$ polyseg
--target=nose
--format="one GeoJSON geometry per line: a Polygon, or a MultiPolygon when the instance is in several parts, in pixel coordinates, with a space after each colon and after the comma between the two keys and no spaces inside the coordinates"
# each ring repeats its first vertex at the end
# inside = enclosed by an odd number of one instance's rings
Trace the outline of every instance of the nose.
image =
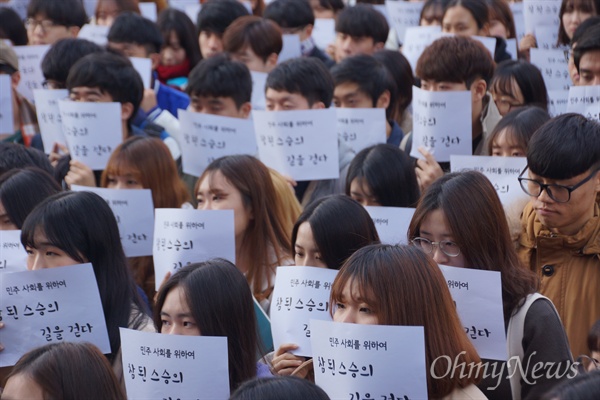
{"type": "Polygon", "coordinates": [[[441,264],[446,264],[448,261],[448,256],[444,253],[440,249],[439,245],[437,245],[434,250],[433,254],[433,258],[436,263],[441,264]]]}
{"type": "Polygon", "coordinates": [[[122,184],[121,180],[117,180],[117,181],[113,188],[116,189],[125,189],[125,187],[123,183],[122,184]]]}
{"type": "Polygon", "coordinates": [[[548,194],[547,189],[543,189],[537,198],[540,201],[544,203],[553,203],[554,201],[548,194]]]}
{"type": "Polygon", "coordinates": [[[213,210],[211,202],[208,200],[206,200],[202,202],[204,203],[198,205],[198,209],[201,210],[213,210]]]}
{"type": "Polygon", "coordinates": [[[338,320],[339,322],[350,323],[355,323],[356,320],[355,317],[354,313],[347,309],[343,309],[345,310],[342,310],[342,314],[339,319],[335,319],[338,320]]]}
{"type": "Polygon", "coordinates": [[[211,34],[208,38],[208,44],[210,49],[217,52],[222,50],[221,47],[221,41],[219,37],[217,35],[211,34]]]}
{"type": "Polygon", "coordinates": [[[37,253],[28,257],[28,269],[31,270],[40,270],[45,268],[45,263],[44,265],[43,259],[39,253],[37,253]]]}

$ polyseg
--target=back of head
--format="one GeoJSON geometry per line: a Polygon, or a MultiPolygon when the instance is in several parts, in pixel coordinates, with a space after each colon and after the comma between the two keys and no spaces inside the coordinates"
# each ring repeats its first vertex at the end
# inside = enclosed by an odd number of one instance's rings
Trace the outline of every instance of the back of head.
{"type": "Polygon", "coordinates": [[[321,61],[312,57],[302,57],[288,60],[278,65],[268,76],[266,83],[266,88],[281,92],[283,91],[300,94],[308,101],[309,106],[321,101],[328,108],[331,104],[334,88],[334,81],[329,71],[321,61]]]}
{"type": "Polygon", "coordinates": [[[264,61],[272,54],[280,54],[283,44],[281,31],[277,24],[270,20],[255,16],[244,16],[235,20],[226,30],[223,36],[223,47],[225,51],[232,53],[237,53],[249,47],[259,57],[264,61]]]}
{"type": "Polygon", "coordinates": [[[511,111],[500,120],[490,135],[487,145],[488,153],[494,155],[493,146],[495,138],[505,130],[510,134],[513,144],[518,146],[527,151],[530,139],[537,130],[550,119],[549,113],[542,108],[535,106],[526,106],[511,111]]]}
{"type": "Polygon", "coordinates": [[[321,258],[328,268],[339,269],[346,260],[358,249],[371,244],[379,243],[379,237],[372,219],[366,210],[359,203],[344,195],[333,195],[314,200],[302,213],[295,224],[292,231],[292,250],[295,255],[295,245],[300,225],[307,221],[311,228],[314,240],[319,251],[321,258]]]}
{"type": "Polygon", "coordinates": [[[532,64],[524,60],[507,60],[498,64],[495,71],[490,85],[492,91],[515,96],[513,86],[515,82],[522,94],[524,101],[523,105],[533,105],[541,108],[547,111],[548,103],[548,98],[546,86],[540,70],[532,64]]]}
{"type": "Polygon", "coordinates": [[[494,63],[491,53],[479,42],[468,37],[455,36],[440,38],[424,49],[418,61],[415,73],[420,79],[441,82],[465,83],[468,89],[476,79],[482,79],[489,83],[494,71],[494,63]]]}
{"type": "Polygon", "coordinates": [[[109,42],[118,43],[131,43],[144,46],[148,54],[156,53],[160,53],[163,43],[163,37],[157,25],[149,19],[145,18],[138,14],[131,12],[125,12],[116,17],[108,33],[107,38],[109,42]]]}
{"type": "Polygon", "coordinates": [[[21,144],[5,142],[0,142],[0,175],[14,168],[22,168],[30,166],[39,168],[50,174],[53,174],[53,168],[45,154],[39,150],[32,148],[27,148],[21,144]]]}
{"type": "Polygon", "coordinates": [[[357,179],[360,186],[368,186],[370,193],[381,206],[392,207],[414,207],[419,199],[419,188],[413,166],[407,154],[396,146],[385,144],[371,146],[360,151],[351,162],[346,180],[346,195],[350,196],[352,182],[357,179]]]}
{"type": "Polygon", "coordinates": [[[423,252],[414,246],[370,245],[357,250],[344,264],[333,283],[331,291],[331,303],[335,304],[342,298],[341,294],[346,284],[357,284],[358,291],[377,316],[379,325],[423,326],[425,331],[425,342],[427,370],[432,372],[428,376],[428,394],[433,398],[442,398],[458,386],[463,387],[478,380],[471,374],[458,376],[453,374],[450,379],[434,379],[433,376],[445,376],[446,366],[439,362],[434,362],[438,357],[445,356],[457,362],[480,362],[479,357],[464,332],[442,272],[434,261],[423,252]]]}
{"type": "Polygon", "coordinates": [[[13,46],[23,46],[28,44],[28,38],[26,29],[19,15],[13,9],[6,7],[0,7],[0,39],[6,39],[10,40],[13,46]]]}
{"type": "Polygon", "coordinates": [[[378,51],[373,54],[373,57],[384,65],[390,73],[396,84],[397,98],[396,104],[397,102],[398,115],[395,117],[401,117],[402,113],[408,108],[412,101],[412,88],[414,84],[414,80],[412,68],[409,62],[401,52],[386,49],[378,51]]]}
{"type": "Polygon", "coordinates": [[[108,52],[103,53],[95,53],[85,56],[75,63],[69,72],[66,83],[69,90],[78,87],[93,87],[98,88],[104,93],[108,93],[114,102],[125,103],[131,103],[133,106],[133,111],[130,120],[134,117],[142,101],[144,89],[142,79],[127,57],[108,52]]]}
{"type": "Polygon", "coordinates": [[[44,394],[44,398],[70,400],[99,398],[121,400],[127,399],[123,389],[113,372],[110,364],[97,347],[89,343],[60,342],[43,346],[30,351],[21,357],[13,369],[8,379],[17,375],[24,374],[40,386],[44,394]]]}
{"type": "Polygon", "coordinates": [[[348,35],[354,37],[366,37],[373,38],[374,43],[386,43],[390,29],[385,17],[378,11],[374,9],[371,5],[365,4],[358,4],[353,7],[347,7],[340,11],[336,17],[335,28],[336,32],[348,35]]]}
{"type": "Polygon", "coordinates": [[[179,41],[180,45],[185,51],[186,56],[190,63],[192,69],[201,59],[200,51],[196,29],[194,22],[188,17],[186,13],[174,8],[167,8],[158,15],[157,24],[162,34],[165,44],[169,43],[170,32],[174,32],[179,41]]]}
{"type": "Polygon", "coordinates": [[[309,2],[306,0],[275,0],[268,4],[263,14],[264,18],[272,20],[282,28],[302,28],[308,25],[314,25],[315,17],[309,2]]]}
{"type": "Polygon", "coordinates": [[[573,50],[574,63],[579,72],[581,58],[583,57],[585,53],[596,51],[600,51],[600,24],[596,24],[585,31],[585,32],[577,42],[577,44],[573,50]]]}
{"type": "Polygon", "coordinates": [[[386,110],[386,118],[391,119],[395,111],[397,100],[397,92],[395,83],[391,74],[387,68],[373,56],[365,55],[357,55],[345,58],[331,68],[331,74],[333,78],[335,86],[347,83],[352,83],[358,85],[359,90],[371,98],[374,107],[376,107],[379,97],[387,90],[390,96],[390,103],[386,110]]]}
{"type": "Polygon", "coordinates": [[[277,400],[281,399],[292,400],[328,400],[330,399],[323,389],[308,380],[292,376],[276,376],[267,378],[256,378],[247,382],[242,385],[231,395],[230,400],[253,400],[257,399],[266,400],[277,400]]]}
{"type": "Polygon", "coordinates": [[[151,188],[154,208],[180,208],[182,204],[189,200],[189,193],[186,186],[179,177],[176,164],[168,148],[159,138],[135,136],[129,138],[118,146],[111,155],[106,168],[102,173],[101,182],[101,187],[107,187],[109,183],[109,177],[120,176],[131,174],[146,190],[151,188]]]}
{"type": "Polygon", "coordinates": [[[240,17],[249,15],[249,13],[245,6],[236,0],[210,0],[203,4],[201,9],[198,15],[196,28],[198,32],[209,32],[222,35],[230,24],[238,18],[240,17]]]}
{"type": "Polygon", "coordinates": [[[228,344],[230,379],[230,385],[233,391],[242,382],[256,376],[256,353],[258,346],[257,328],[251,291],[244,276],[231,262],[221,259],[215,259],[204,262],[188,265],[175,273],[161,288],[157,296],[154,316],[154,320],[157,331],[161,332],[161,311],[169,291],[177,287],[183,288],[189,309],[200,331],[203,336],[227,336],[228,344]]]}
{"type": "Polygon", "coordinates": [[[9,219],[15,225],[16,229],[20,229],[27,216],[35,207],[38,204],[48,197],[61,191],[61,188],[51,175],[45,171],[35,167],[27,167],[23,169],[15,169],[0,175],[0,203],[3,207],[9,219]]]}
{"type": "Polygon", "coordinates": [[[42,60],[41,67],[45,80],[53,80],[65,86],[69,71],[74,64],[80,59],[88,54],[105,52],[103,48],[93,42],[83,39],[78,39],[68,38],[57,41],[48,51],[42,60]]]}
{"type": "Polygon", "coordinates": [[[81,1],[77,0],[30,0],[27,10],[27,18],[33,18],[37,16],[44,16],[56,24],[68,27],[74,26],[78,27],[82,27],[88,20],[85,10],[81,1]]]}
{"type": "Polygon", "coordinates": [[[539,128],[531,138],[527,154],[528,168],[536,175],[549,179],[566,180],[600,166],[600,123],[590,120],[579,114],[567,113],[552,119],[539,128]]]}
{"type": "Polygon", "coordinates": [[[251,101],[252,89],[252,78],[247,66],[240,62],[233,60],[229,54],[225,53],[220,53],[201,61],[190,73],[186,90],[189,96],[210,97],[231,97],[239,109],[243,104],[251,101]]]}
{"type": "Polygon", "coordinates": [[[568,379],[557,385],[543,396],[541,400],[585,400],[596,399],[600,397],[600,387],[599,383],[600,379],[600,370],[596,369],[585,373],[580,373],[575,377],[568,379]]]}

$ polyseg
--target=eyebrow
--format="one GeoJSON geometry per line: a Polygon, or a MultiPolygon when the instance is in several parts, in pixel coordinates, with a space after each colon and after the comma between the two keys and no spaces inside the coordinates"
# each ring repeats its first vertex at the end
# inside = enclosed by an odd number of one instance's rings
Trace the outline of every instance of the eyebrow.
{"type": "MultiPolygon", "coordinates": [[[[419,234],[428,235],[433,235],[430,232],[420,229],[419,234]]],[[[448,233],[442,233],[441,236],[446,237],[453,237],[453,235],[448,233]]]]}
{"type": "MultiPolygon", "coordinates": [[[[179,313],[174,315],[175,318],[191,317],[192,316],[191,313],[179,313]]],[[[162,316],[166,316],[170,317],[172,316],[168,313],[163,311],[161,311],[160,315],[162,316]]]]}

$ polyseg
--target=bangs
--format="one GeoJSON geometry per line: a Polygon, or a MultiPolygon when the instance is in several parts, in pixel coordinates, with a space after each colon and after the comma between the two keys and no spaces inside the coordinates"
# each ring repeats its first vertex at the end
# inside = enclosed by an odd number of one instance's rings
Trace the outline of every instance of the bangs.
{"type": "Polygon", "coordinates": [[[493,80],[491,84],[491,91],[497,94],[509,96],[512,98],[515,98],[513,93],[514,91],[514,86],[518,86],[518,85],[514,77],[508,73],[506,74],[496,75],[493,80]]]}
{"type": "Polygon", "coordinates": [[[139,168],[134,166],[131,162],[127,159],[129,155],[124,151],[126,149],[122,148],[120,152],[114,154],[106,168],[104,172],[105,175],[122,176],[131,175],[135,179],[142,183],[144,187],[148,186],[143,178],[143,175],[139,168]]]}
{"type": "Polygon", "coordinates": [[[350,300],[357,302],[362,302],[367,303],[375,314],[379,315],[380,308],[371,284],[368,272],[368,266],[361,267],[356,264],[350,264],[346,263],[340,270],[332,286],[330,300],[331,305],[330,312],[333,317],[335,303],[342,302],[344,289],[348,286],[351,288],[355,285],[359,294],[357,298],[351,290],[350,300]]]}

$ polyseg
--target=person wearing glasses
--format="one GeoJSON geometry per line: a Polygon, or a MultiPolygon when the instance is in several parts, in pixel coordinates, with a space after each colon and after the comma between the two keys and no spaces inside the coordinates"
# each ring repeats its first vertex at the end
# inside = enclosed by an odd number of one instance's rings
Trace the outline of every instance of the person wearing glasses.
{"type": "Polygon", "coordinates": [[[587,353],[586,335],[596,320],[600,319],[600,207],[598,203],[600,188],[600,124],[577,114],[563,114],[542,126],[533,136],[529,144],[527,159],[528,165],[519,178],[522,189],[531,197],[522,214],[523,230],[519,239],[518,254],[523,263],[538,275],[541,280],[540,292],[554,302],[566,329],[574,357],[587,353]]]}
{"type": "Polygon", "coordinates": [[[509,366],[505,365],[505,361],[483,360],[487,371],[497,371],[501,376],[487,376],[477,385],[489,399],[504,399],[537,398],[557,384],[578,372],[570,369],[573,363],[566,335],[560,319],[551,301],[537,293],[539,280],[534,273],[521,264],[510,236],[503,207],[491,182],[481,173],[474,171],[447,174],[434,182],[423,195],[409,226],[408,238],[412,244],[431,256],[439,264],[456,267],[495,271],[501,272],[502,297],[505,329],[508,334],[509,366]],[[514,357],[519,358],[525,375],[521,381],[520,370],[511,375],[508,367],[517,365],[514,357]],[[560,371],[554,375],[549,371],[560,371]]]}
{"type": "Polygon", "coordinates": [[[51,45],[61,39],[77,36],[81,28],[88,20],[85,10],[80,0],[31,0],[27,9],[27,17],[25,24],[29,41],[29,45],[51,45]]]}

